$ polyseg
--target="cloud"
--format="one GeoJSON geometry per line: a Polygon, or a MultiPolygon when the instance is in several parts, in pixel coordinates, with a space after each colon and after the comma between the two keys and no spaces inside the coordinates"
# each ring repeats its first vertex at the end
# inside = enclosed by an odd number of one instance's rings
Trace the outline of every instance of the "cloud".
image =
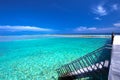
{"type": "Polygon", "coordinates": [[[14,31],[12,32],[19,31],[54,31],[52,29],[44,28],[37,27],[31,26],[12,26],[6,25],[8,26],[0,26],[0,31],[14,31]]]}
{"type": "Polygon", "coordinates": [[[96,30],[96,28],[94,27],[86,28],[88,27],[81,26],[76,28],[75,27],[74,31],[81,31],[92,30],[96,30]]]}
{"type": "Polygon", "coordinates": [[[92,27],[90,28],[87,29],[89,30],[96,30],[98,28],[92,27]]]}
{"type": "MultiPolygon", "coordinates": [[[[117,3],[109,5],[109,3],[107,4],[108,3],[104,3],[100,4],[96,6],[93,7],[92,10],[93,13],[99,15],[99,16],[103,16],[107,15],[112,12],[117,11],[118,11],[119,7],[119,5],[117,3]]],[[[99,20],[98,17],[97,20],[99,20]]]]}
{"type": "Polygon", "coordinates": [[[99,15],[100,16],[104,16],[108,14],[106,10],[103,6],[104,5],[99,5],[93,8],[93,13],[99,15]]]}
{"type": "Polygon", "coordinates": [[[113,25],[116,27],[120,27],[120,23],[114,23],[113,25]]]}
{"type": "Polygon", "coordinates": [[[85,27],[78,27],[74,29],[74,32],[81,33],[107,33],[116,32],[120,32],[120,27],[106,27],[102,28],[90,27],[89,28],[85,27]]]}
{"type": "Polygon", "coordinates": [[[113,10],[118,10],[118,4],[113,4],[112,7],[113,10]]]}
{"type": "Polygon", "coordinates": [[[103,20],[99,17],[95,17],[94,19],[99,20],[103,20]]]}

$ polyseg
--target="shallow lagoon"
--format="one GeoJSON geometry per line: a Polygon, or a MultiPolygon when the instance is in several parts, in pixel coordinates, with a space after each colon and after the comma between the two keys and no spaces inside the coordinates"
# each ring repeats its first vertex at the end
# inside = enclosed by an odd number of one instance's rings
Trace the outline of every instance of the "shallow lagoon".
{"type": "Polygon", "coordinates": [[[55,77],[57,80],[57,74],[55,70],[56,69],[63,65],[72,61],[98,48],[104,45],[108,39],[109,38],[77,38],[71,37],[73,38],[67,37],[40,37],[42,38],[26,39],[20,40],[4,41],[6,42],[2,41],[0,43],[0,80],[55,80],[55,77]]]}

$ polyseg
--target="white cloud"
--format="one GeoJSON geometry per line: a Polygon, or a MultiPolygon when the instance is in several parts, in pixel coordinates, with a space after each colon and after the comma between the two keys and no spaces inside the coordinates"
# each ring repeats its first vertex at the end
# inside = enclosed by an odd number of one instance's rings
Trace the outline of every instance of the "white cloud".
{"type": "Polygon", "coordinates": [[[74,32],[83,33],[104,33],[108,32],[106,33],[113,32],[120,32],[120,27],[107,27],[101,28],[91,27],[89,28],[85,27],[78,27],[74,29],[74,32]]]}
{"type": "Polygon", "coordinates": [[[81,26],[79,27],[78,27],[74,30],[77,31],[86,30],[88,28],[81,26]]]}
{"type": "Polygon", "coordinates": [[[93,13],[97,14],[98,15],[103,16],[107,15],[107,11],[106,10],[103,6],[104,5],[99,5],[94,8],[93,9],[93,13]]]}
{"type": "Polygon", "coordinates": [[[74,31],[81,31],[92,30],[96,30],[96,28],[94,27],[86,28],[88,27],[81,26],[76,28],[75,27],[74,31]]]}
{"type": "Polygon", "coordinates": [[[118,4],[113,4],[112,6],[113,10],[118,10],[118,4]]]}
{"type": "Polygon", "coordinates": [[[5,31],[54,31],[52,29],[44,28],[37,27],[31,26],[12,26],[6,25],[8,26],[0,26],[0,30],[5,31]]]}
{"type": "Polygon", "coordinates": [[[95,17],[94,19],[99,20],[103,20],[99,17],[95,17]]]}
{"type": "Polygon", "coordinates": [[[90,28],[87,29],[89,30],[96,30],[98,28],[92,27],[90,28]]]}
{"type": "Polygon", "coordinates": [[[120,27],[120,23],[114,23],[113,25],[116,27],[120,27]]]}
{"type": "MultiPolygon", "coordinates": [[[[119,4],[116,3],[114,4],[109,5],[109,2],[108,4],[104,2],[104,3],[98,5],[93,7],[92,10],[93,13],[98,15],[99,16],[104,16],[109,14],[115,11],[118,11],[120,8],[119,4]]],[[[96,20],[100,20],[97,16],[96,19],[96,20]]]]}

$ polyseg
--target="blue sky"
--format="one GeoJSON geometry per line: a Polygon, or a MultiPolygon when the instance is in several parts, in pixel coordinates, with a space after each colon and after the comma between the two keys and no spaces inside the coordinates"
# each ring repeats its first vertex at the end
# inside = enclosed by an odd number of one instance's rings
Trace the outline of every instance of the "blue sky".
{"type": "Polygon", "coordinates": [[[0,35],[17,35],[36,34],[53,34],[60,33],[64,34],[69,33],[109,33],[114,31],[115,32],[120,32],[120,0],[0,0],[0,35]]]}

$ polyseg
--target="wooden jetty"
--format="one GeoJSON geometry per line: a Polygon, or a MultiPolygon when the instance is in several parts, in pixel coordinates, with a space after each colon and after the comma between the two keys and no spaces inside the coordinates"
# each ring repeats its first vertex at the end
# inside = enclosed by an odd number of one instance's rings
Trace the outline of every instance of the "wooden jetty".
{"type": "Polygon", "coordinates": [[[113,41],[112,53],[111,57],[111,61],[109,73],[109,79],[107,80],[120,80],[120,35],[115,35],[113,41]]]}

